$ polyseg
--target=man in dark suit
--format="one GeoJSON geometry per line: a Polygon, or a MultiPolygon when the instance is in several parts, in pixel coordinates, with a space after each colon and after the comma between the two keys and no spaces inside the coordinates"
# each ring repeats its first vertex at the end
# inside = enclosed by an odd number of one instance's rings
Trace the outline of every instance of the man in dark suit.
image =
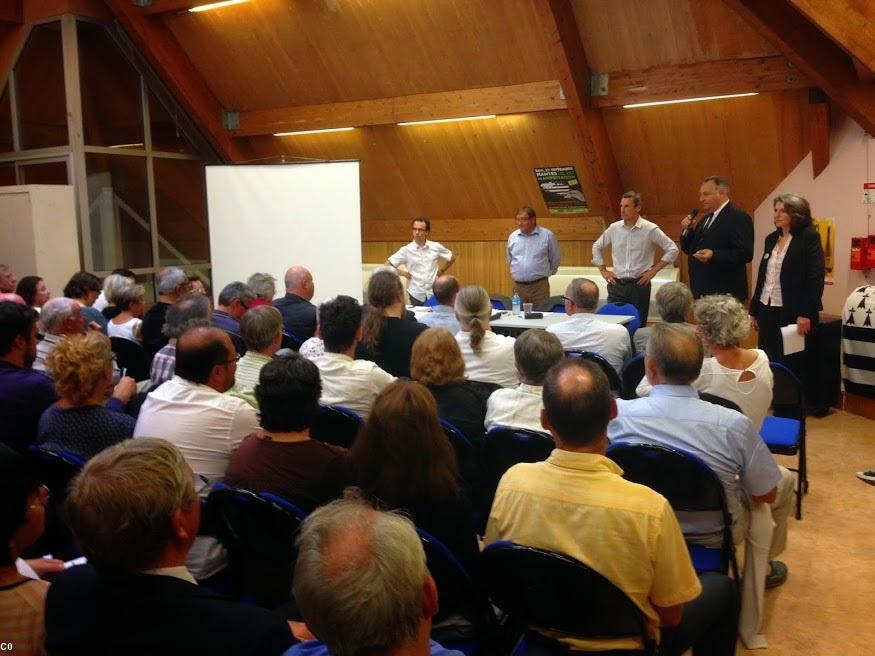
{"type": "Polygon", "coordinates": [[[261,608],[237,604],[198,586],[185,566],[186,557],[198,532],[201,508],[192,473],[179,450],[164,439],[137,438],[112,446],[91,459],[70,487],[65,509],[70,526],[89,564],[64,571],[50,587],[45,608],[47,650],[54,655],[77,654],[243,654],[280,656],[294,641],[288,622],[278,615],[261,608]]]}
{"type": "Polygon", "coordinates": [[[303,340],[309,339],[315,335],[317,320],[316,306],[311,302],[315,292],[313,277],[309,270],[301,266],[291,266],[285,274],[285,285],[286,293],[283,298],[275,300],[273,304],[281,313],[283,317],[284,331],[292,334],[303,340]]]}
{"type": "Polygon", "coordinates": [[[730,293],[744,303],[749,294],[746,264],[752,260],[754,232],[751,216],[729,201],[729,181],[721,176],[708,176],[700,186],[700,204],[702,208],[702,218],[694,224],[691,216],[684,217],[681,224],[682,229],[681,248],[688,256],[690,285],[695,298],[711,294],[730,293]]]}

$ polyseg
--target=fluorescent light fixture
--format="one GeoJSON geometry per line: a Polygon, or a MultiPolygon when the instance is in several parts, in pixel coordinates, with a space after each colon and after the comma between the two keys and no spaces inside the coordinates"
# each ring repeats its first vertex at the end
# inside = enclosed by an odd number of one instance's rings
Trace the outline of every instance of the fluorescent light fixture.
{"type": "Polygon", "coordinates": [[[123,148],[139,148],[145,145],[142,143],[132,143],[128,144],[124,144],[112,145],[108,148],[118,149],[123,148]]]}
{"type": "Polygon", "coordinates": [[[758,92],[745,93],[722,95],[717,96],[699,97],[672,100],[647,102],[623,105],[623,108],[636,108],[662,105],[686,103],[705,101],[752,96],[758,95],[758,92]]]}
{"type": "Polygon", "coordinates": [[[465,121],[470,121],[496,118],[496,115],[491,114],[489,115],[483,115],[453,118],[428,120],[405,122],[400,122],[396,125],[403,126],[417,125],[465,121]]]}
{"type": "Polygon", "coordinates": [[[335,128],[321,129],[298,131],[275,133],[272,135],[277,137],[324,133],[339,132],[351,131],[355,129],[354,127],[343,127],[339,128],[335,128]]]}
{"type": "Polygon", "coordinates": [[[221,0],[223,1],[200,5],[188,9],[189,12],[200,12],[243,3],[250,1],[248,0],[221,0]]]}

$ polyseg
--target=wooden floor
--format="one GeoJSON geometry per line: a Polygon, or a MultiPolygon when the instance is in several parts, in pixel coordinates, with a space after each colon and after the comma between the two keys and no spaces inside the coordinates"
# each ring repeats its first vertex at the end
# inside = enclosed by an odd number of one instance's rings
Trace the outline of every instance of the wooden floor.
{"type": "MultiPolygon", "coordinates": [[[[803,520],[790,519],[788,547],[782,558],[789,567],[789,580],[781,587],[766,592],[764,633],[769,643],[768,650],[746,650],[740,641],[735,654],[758,654],[762,656],[842,656],[875,654],[875,604],[870,596],[875,588],[875,489],[856,478],[855,471],[875,468],[875,421],[835,410],[829,417],[808,420],[809,472],[810,490],[803,501],[803,520]]],[[[778,457],[780,464],[793,465],[795,458],[778,457]]]]}

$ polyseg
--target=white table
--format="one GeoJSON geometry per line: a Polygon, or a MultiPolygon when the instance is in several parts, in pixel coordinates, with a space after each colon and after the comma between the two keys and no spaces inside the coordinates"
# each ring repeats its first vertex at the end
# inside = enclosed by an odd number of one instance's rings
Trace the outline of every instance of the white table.
{"type": "MultiPolygon", "coordinates": [[[[526,319],[520,316],[514,316],[510,312],[502,311],[500,319],[490,321],[491,328],[496,332],[519,331],[531,328],[543,328],[569,320],[571,317],[564,313],[544,312],[542,319],[526,319]]],[[[625,324],[633,320],[634,316],[624,315],[609,315],[589,314],[590,318],[614,324],[625,324]]]]}

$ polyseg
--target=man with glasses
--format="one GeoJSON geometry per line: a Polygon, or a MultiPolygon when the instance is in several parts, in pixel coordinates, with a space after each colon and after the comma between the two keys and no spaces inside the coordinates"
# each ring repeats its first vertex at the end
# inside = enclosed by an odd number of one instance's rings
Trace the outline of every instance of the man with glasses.
{"type": "Polygon", "coordinates": [[[190,290],[190,283],[184,271],[177,267],[165,267],[160,270],[156,276],[156,284],[158,295],[158,301],[152,305],[143,317],[142,331],[143,345],[150,361],[154,354],[168,343],[169,339],[162,331],[167,311],[171,305],[190,290]]]}
{"type": "Polygon", "coordinates": [[[244,282],[236,281],[225,286],[219,294],[217,306],[212,313],[212,325],[226,332],[230,337],[237,353],[242,356],[246,353],[246,346],[240,331],[240,326],[239,322],[243,315],[250,307],[255,296],[254,292],[244,282]]]}
{"type": "Polygon", "coordinates": [[[440,243],[428,240],[430,232],[430,220],[423,216],[418,216],[411,221],[413,241],[400,249],[386,260],[385,264],[397,268],[403,264],[406,270],[398,270],[399,275],[409,280],[407,290],[410,303],[416,306],[424,305],[430,295],[436,278],[444,273],[455,261],[455,255],[440,243]]]}
{"type": "Polygon", "coordinates": [[[517,210],[516,221],[519,228],[509,236],[507,244],[507,257],[513,284],[513,291],[519,295],[522,303],[532,303],[536,309],[539,304],[549,296],[549,277],[557,272],[560,261],[560,253],[557,239],[551,231],[538,225],[534,208],[523,206],[517,210]]]}

